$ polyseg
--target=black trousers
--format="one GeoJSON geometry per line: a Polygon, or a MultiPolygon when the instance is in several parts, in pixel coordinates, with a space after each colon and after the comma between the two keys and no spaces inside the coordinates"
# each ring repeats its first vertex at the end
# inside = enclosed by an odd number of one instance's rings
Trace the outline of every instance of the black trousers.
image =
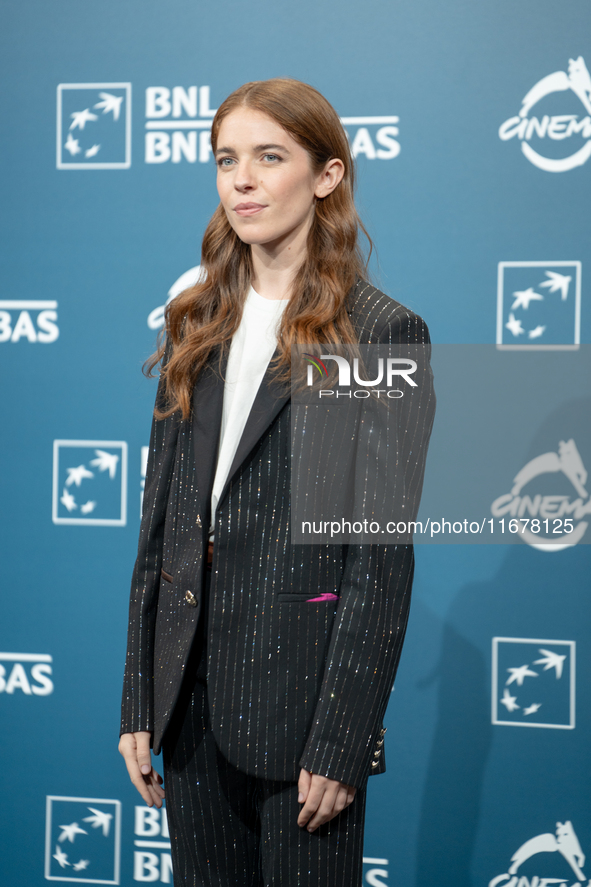
{"type": "MultiPolygon", "coordinates": [[[[163,742],[164,778],[175,887],[335,887],[360,887],[362,878],[362,861],[366,790],[357,790],[353,802],[334,818],[311,833],[296,824],[299,810],[297,782],[269,780],[248,775],[233,767],[221,754],[214,740],[209,721],[206,679],[206,609],[204,605],[181,694],[163,742]]],[[[208,601],[209,577],[205,584],[205,605],[208,601]]]]}

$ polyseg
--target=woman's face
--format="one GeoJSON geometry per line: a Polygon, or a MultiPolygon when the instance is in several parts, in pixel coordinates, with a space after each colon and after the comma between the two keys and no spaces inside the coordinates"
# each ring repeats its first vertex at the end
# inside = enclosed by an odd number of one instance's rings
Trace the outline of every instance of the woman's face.
{"type": "MultiPolygon", "coordinates": [[[[216,153],[218,193],[230,224],[242,241],[249,244],[273,248],[295,241],[299,235],[306,235],[313,219],[315,196],[325,196],[336,184],[327,190],[326,170],[318,176],[313,173],[308,153],[280,126],[265,114],[248,108],[239,108],[232,112],[223,120],[219,130],[216,153]]],[[[341,161],[331,161],[342,165],[341,161]]]]}

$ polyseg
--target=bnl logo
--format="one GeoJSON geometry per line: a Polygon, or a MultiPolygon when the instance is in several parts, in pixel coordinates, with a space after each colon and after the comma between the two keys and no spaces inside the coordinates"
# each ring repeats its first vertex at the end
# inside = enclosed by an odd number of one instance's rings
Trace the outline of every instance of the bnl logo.
{"type": "Polygon", "coordinates": [[[145,882],[158,882],[170,884],[172,880],[171,844],[165,808],[159,809],[155,807],[151,808],[136,806],[134,827],[135,839],[134,861],[133,874],[134,881],[145,882]]]}
{"type": "Polygon", "coordinates": [[[57,88],[57,122],[56,126],[57,142],[57,169],[125,169],[131,167],[131,83],[80,83],[76,84],[60,84],[57,88]]]}
{"type": "Polygon", "coordinates": [[[566,350],[579,348],[580,339],[581,261],[557,261],[551,262],[523,261],[519,262],[500,262],[498,266],[497,309],[497,332],[496,341],[498,349],[515,350],[566,350]]]}
{"type": "Polygon", "coordinates": [[[52,518],[54,524],[108,526],[126,526],[127,515],[127,442],[120,441],[55,440],[53,446],[53,487],[52,518]]]}
{"type": "Polygon", "coordinates": [[[494,637],[492,651],[492,723],[497,725],[561,729],[575,729],[575,641],[568,641],[494,637]]]}
{"type": "Polygon", "coordinates": [[[120,857],[121,803],[117,800],[70,797],[47,796],[46,805],[45,878],[49,880],[115,885],[120,884],[120,857]]]}

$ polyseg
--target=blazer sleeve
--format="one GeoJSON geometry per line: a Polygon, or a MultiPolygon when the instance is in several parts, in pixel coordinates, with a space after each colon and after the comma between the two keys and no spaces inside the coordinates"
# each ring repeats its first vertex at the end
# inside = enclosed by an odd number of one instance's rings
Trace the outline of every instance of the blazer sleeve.
{"type": "MultiPolygon", "coordinates": [[[[154,630],[157,610],[166,508],[174,463],[179,424],[178,413],[165,419],[152,421],[137,557],[133,571],[130,597],[127,648],[123,687],[120,735],[125,732],[153,731],[153,658],[154,630]]],[[[163,407],[165,391],[161,374],[155,403],[163,407]]],[[[170,356],[168,347],[163,358],[163,367],[170,356]]]]}
{"type": "MultiPolygon", "coordinates": [[[[338,604],[319,697],[303,754],[299,762],[300,767],[359,788],[364,788],[377,752],[376,744],[383,736],[380,729],[391,692],[402,648],[408,617],[414,566],[413,545],[350,544],[347,551],[338,604]]],[[[378,342],[393,344],[425,344],[421,381],[424,390],[419,410],[403,412],[398,427],[405,485],[410,498],[418,503],[422,486],[426,454],[434,415],[435,401],[430,363],[430,341],[427,328],[421,318],[403,308],[392,317],[379,334],[378,342]]]]}

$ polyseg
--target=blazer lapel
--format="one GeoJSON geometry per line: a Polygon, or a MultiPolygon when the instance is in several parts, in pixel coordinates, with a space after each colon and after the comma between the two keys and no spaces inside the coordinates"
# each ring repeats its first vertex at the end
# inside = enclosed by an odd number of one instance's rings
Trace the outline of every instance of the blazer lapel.
{"type": "Polygon", "coordinates": [[[226,493],[231,479],[260,438],[290,398],[291,391],[289,385],[280,384],[275,381],[271,365],[279,353],[277,348],[272,356],[256,395],[227,478],[219,500],[220,505],[226,493]]]}
{"type": "Polygon", "coordinates": [[[206,365],[198,377],[193,394],[193,414],[192,425],[198,504],[198,511],[203,515],[209,515],[211,495],[217,461],[218,447],[223,405],[224,381],[222,377],[225,373],[228,351],[227,349],[218,369],[219,353],[219,346],[212,351],[206,365]]]}

